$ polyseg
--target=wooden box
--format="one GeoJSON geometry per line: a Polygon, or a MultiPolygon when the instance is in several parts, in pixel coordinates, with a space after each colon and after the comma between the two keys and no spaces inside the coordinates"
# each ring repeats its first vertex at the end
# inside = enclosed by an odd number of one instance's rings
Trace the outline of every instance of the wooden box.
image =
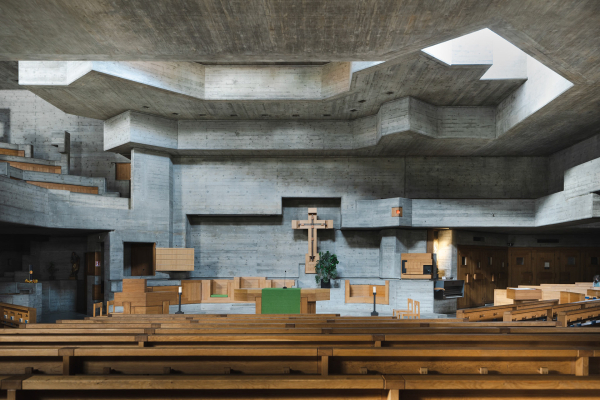
{"type": "Polygon", "coordinates": [[[194,271],[194,248],[156,248],[156,271],[194,271]]]}
{"type": "Polygon", "coordinates": [[[433,272],[435,267],[432,253],[401,253],[401,261],[402,265],[401,274],[402,279],[432,279],[433,272]],[[431,273],[424,273],[425,268],[431,271],[431,273]]]}
{"type": "Polygon", "coordinates": [[[375,287],[377,295],[376,302],[378,304],[382,304],[389,305],[389,281],[385,281],[385,285],[351,285],[349,280],[345,280],[345,303],[362,303],[373,304],[373,287],[375,287]]]}
{"type": "Polygon", "coordinates": [[[518,301],[527,300],[538,300],[542,299],[542,292],[540,289],[526,288],[507,288],[507,298],[518,301]]]}

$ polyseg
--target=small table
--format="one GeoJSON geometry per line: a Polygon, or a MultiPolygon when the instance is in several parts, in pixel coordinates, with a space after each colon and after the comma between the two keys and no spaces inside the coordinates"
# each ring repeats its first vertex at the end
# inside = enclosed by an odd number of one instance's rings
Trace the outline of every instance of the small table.
{"type": "Polygon", "coordinates": [[[533,288],[507,288],[507,298],[513,300],[516,305],[523,302],[542,300],[542,290],[533,288]]]}
{"type": "MultiPolygon", "coordinates": [[[[316,314],[316,301],[330,300],[330,289],[314,288],[302,288],[300,291],[300,314],[316,314]]],[[[256,288],[258,289],[234,289],[234,300],[239,301],[255,301],[256,307],[256,314],[262,314],[262,289],[256,288]]],[[[284,291],[288,289],[280,289],[284,291]]]]}

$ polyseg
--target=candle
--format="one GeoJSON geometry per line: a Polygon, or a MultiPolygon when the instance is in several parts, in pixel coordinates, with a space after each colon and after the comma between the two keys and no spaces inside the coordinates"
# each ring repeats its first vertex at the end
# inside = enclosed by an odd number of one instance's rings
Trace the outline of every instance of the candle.
{"type": "Polygon", "coordinates": [[[29,275],[29,280],[32,280],[32,276],[33,272],[32,270],[29,271],[30,277],[29,275]]]}
{"type": "Polygon", "coordinates": [[[178,289],[178,292],[181,293],[182,293],[182,289],[181,285],[178,289]]]}
{"type": "Polygon", "coordinates": [[[377,287],[373,286],[373,294],[376,294],[376,288],[377,287]]]}

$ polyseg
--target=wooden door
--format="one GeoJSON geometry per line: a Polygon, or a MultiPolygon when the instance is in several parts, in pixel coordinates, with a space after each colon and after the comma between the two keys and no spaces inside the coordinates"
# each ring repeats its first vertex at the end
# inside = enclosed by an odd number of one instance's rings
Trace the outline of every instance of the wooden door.
{"type": "Polygon", "coordinates": [[[509,287],[516,287],[519,285],[533,285],[534,279],[532,267],[532,255],[530,249],[525,249],[509,248],[509,287]]]}
{"type": "Polygon", "coordinates": [[[508,249],[499,249],[501,250],[496,250],[495,254],[496,258],[494,267],[495,275],[495,289],[505,289],[508,285],[508,249]]]}
{"type": "Polygon", "coordinates": [[[532,252],[532,258],[533,266],[532,268],[534,285],[558,283],[558,270],[559,272],[558,264],[556,260],[556,251],[551,248],[549,249],[537,249],[532,252]]]}
{"type": "Polygon", "coordinates": [[[586,253],[576,249],[562,249],[556,253],[556,260],[558,264],[558,278],[557,282],[561,284],[570,284],[581,281],[584,274],[583,271],[582,259],[581,255],[586,253]]]}

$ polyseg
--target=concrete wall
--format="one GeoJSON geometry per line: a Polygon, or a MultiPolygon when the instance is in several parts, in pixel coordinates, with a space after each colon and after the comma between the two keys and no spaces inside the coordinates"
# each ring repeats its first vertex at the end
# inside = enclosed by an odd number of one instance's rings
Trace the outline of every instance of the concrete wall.
{"type": "Polygon", "coordinates": [[[548,190],[550,194],[564,190],[564,174],[568,169],[600,157],[600,133],[586,140],[551,155],[548,162],[548,190]]]}
{"type": "Polygon", "coordinates": [[[0,109],[5,116],[9,111],[9,119],[3,125],[5,142],[8,137],[11,143],[33,145],[34,152],[33,157],[51,160],[60,161],[60,154],[55,146],[51,146],[52,134],[69,131],[71,138],[71,174],[92,177],[106,177],[108,191],[120,191],[121,195],[127,197],[129,193],[129,182],[115,182],[115,162],[130,162],[126,158],[118,154],[103,151],[103,121],[96,120],[67,114],[30,92],[22,90],[1,90],[0,95],[0,109]]]}

